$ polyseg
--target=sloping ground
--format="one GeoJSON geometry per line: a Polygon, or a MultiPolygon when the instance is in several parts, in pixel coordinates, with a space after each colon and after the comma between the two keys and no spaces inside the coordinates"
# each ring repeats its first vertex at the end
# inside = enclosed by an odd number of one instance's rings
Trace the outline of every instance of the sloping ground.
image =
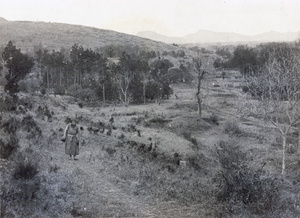
{"type": "MultiPolygon", "coordinates": [[[[20,151],[29,153],[32,159],[38,158],[42,185],[48,192],[52,192],[56,195],[49,199],[49,193],[39,197],[45,201],[45,210],[55,211],[62,207],[59,217],[196,217],[219,217],[230,216],[226,206],[217,201],[217,195],[220,191],[220,165],[216,151],[220,141],[225,141],[238,146],[246,154],[246,158],[250,160],[249,164],[254,170],[262,166],[269,172],[275,172],[280,171],[280,159],[281,155],[280,142],[276,141],[276,133],[270,129],[264,128],[262,121],[253,117],[239,116],[241,91],[238,87],[240,82],[230,78],[223,80],[218,78],[219,87],[208,86],[209,93],[203,103],[203,119],[199,118],[196,111],[197,106],[194,99],[195,87],[184,85],[174,86],[174,92],[177,93],[178,99],[173,96],[160,104],[136,105],[128,107],[120,106],[112,106],[97,108],[80,108],[72,98],[64,96],[44,96],[20,94],[20,98],[32,104],[32,109],[24,114],[13,115],[21,120],[30,113],[42,131],[42,137],[29,139],[23,130],[17,134],[20,139],[20,151]],[[64,154],[64,144],[60,141],[67,117],[77,116],[80,133],[80,154],[77,161],[71,160],[64,154]],[[53,117],[49,120],[37,107],[48,107],[53,117]],[[112,133],[108,135],[109,129],[109,120],[113,114],[114,120],[112,133]],[[107,127],[102,134],[98,122],[105,123],[107,127]],[[225,86],[226,83],[235,83],[232,87],[225,86]],[[211,118],[213,114],[217,117],[216,122],[211,118]],[[178,165],[178,161],[182,161],[182,165],[178,165]],[[139,137],[137,129],[141,132],[139,137]]],[[[297,172],[297,153],[290,153],[287,164],[288,172],[297,172]]],[[[11,163],[5,161],[1,162],[3,168],[11,163]]],[[[41,212],[39,217],[48,217],[45,213],[41,212]]],[[[241,217],[251,217],[251,215],[242,213],[241,217]]],[[[1,118],[8,119],[9,113],[1,118]]],[[[287,191],[286,195],[291,193],[287,191]]]]}
{"type": "MultiPolygon", "coordinates": [[[[176,50],[179,48],[164,43],[138,37],[109,30],[100,29],[76,25],[56,23],[37,22],[25,21],[8,21],[6,22],[0,22],[0,45],[5,46],[10,40],[14,42],[16,46],[26,52],[33,50],[34,46],[38,46],[40,43],[49,50],[57,50],[63,48],[69,49],[75,43],[79,44],[86,48],[96,49],[108,45],[125,45],[129,47],[133,47],[137,45],[145,49],[147,48],[156,51],[167,51],[176,50]]],[[[186,53],[191,52],[186,49],[186,53]]]]}
{"type": "MultiPolygon", "coordinates": [[[[111,107],[101,108],[101,110],[89,108],[81,108],[77,105],[68,103],[68,97],[52,96],[47,97],[30,95],[20,93],[19,98],[31,103],[32,109],[23,115],[19,114],[17,119],[21,120],[28,114],[32,115],[42,132],[43,137],[36,140],[29,140],[23,131],[19,133],[20,143],[19,150],[25,152],[29,149],[34,149],[34,153],[40,153],[31,158],[39,157],[40,175],[43,179],[47,190],[52,190],[59,195],[59,203],[69,208],[69,213],[75,217],[183,217],[188,214],[192,217],[207,217],[207,212],[199,202],[200,198],[198,193],[201,189],[195,192],[192,188],[195,184],[199,187],[210,185],[209,178],[199,177],[209,161],[205,157],[202,161],[204,166],[193,166],[202,169],[191,177],[196,171],[185,168],[180,169],[174,161],[185,160],[194,154],[192,143],[169,130],[166,111],[167,104],[161,107],[154,106],[149,110],[149,105],[145,106],[119,107],[115,108],[111,107]],[[76,114],[79,121],[81,141],[79,160],[69,160],[64,153],[64,145],[60,140],[66,124],[65,119],[76,114]],[[104,133],[89,131],[89,127],[94,127],[99,121],[107,123],[113,113],[115,121],[112,135],[106,135],[107,128],[104,133]],[[39,112],[39,107],[47,107],[53,117],[49,119],[39,112]],[[181,199],[190,198],[198,198],[196,202],[188,206],[182,203],[181,199]],[[134,123],[141,132],[141,137],[137,136],[137,132],[132,132],[127,128],[134,123]],[[149,121],[157,120],[157,116],[167,120],[167,122],[153,124],[149,121]],[[182,179],[186,180],[183,187],[175,188],[174,183],[182,184],[182,179]],[[138,118],[142,119],[145,123],[135,124],[138,118]],[[64,186],[58,185],[59,178],[64,180],[60,181],[64,186]],[[164,115],[162,117],[159,111],[163,111],[164,115]],[[69,175],[62,179],[61,175],[69,175]],[[177,154],[179,159],[173,159],[177,154]],[[121,134],[125,137],[120,139],[121,134]],[[151,143],[153,148],[149,149],[151,143]]],[[[68,217],[68,213],[58,215],[68,217]]],[[[55,209],[55,203],[51,202],[52,206],[55,209]]],[[[207,200],[204,194],[202,198],[207,200]]]]}

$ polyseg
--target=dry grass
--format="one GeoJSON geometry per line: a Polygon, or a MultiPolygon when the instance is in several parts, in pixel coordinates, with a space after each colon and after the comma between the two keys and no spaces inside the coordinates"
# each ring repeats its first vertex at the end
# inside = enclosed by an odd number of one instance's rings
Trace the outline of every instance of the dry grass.
{"type": "MultiPolygon", "coordinates": [[[[200,119],[193,107],[195,106],[194,90],[181,84],[174,88],[179,97],[163,101],[161,105],[154,104],[125,107],[119,105],[113,106],[104,106],[100,108],[80,107],[68,97],[54,96],[43,97],[35,95],[30,96],[31,107],[24,115],[9,111],[3,115],[1,133],[9,134],[2,141],[8,145],[10,134],[14,132],[19,139],[16,145],[16,151],[8,155],[1,171],[5,179],[1,181],[2,215],[20,217],[77,217],[228,217],[232,216],[243,217],[251,217],[256,216],[273,217],[279,214],[282,217],[299,217],[299,178],[299,165],[296,152],[291,152],[287,158],[287,174],[283,181],[272,178],[280,168],[281,151],[276,140],[276,132],[262,128],[263,124],[257,117],[236,117],[236,98],[221,87],[214,87],[208,94],[214,96],[218,93],[225,93],[227,103],[220,101],[221,97],[206,98],[203,114],[205,119],[200,119]],[[78,161],[69,161],[64,154],[64,146],[60,139],[66,124],[66,118],[77,115],[79,123],[81,147],[78,161]],[[96,126],[100,121],[108,125],[111,114],[115,117],[111,135],[107,135],[108,128],[104,133],[94,131],[88,131],[89,127],[96,126]],[[54,112],[51,123],[38,113],[38,108],[42,105],[54,112]],[[248,194],[261,189],[258,201],[248,201],[241,192],[246,188],[248,194]],[[218,145],[220,139],[229,143],[223,145],[223,155],[217,155],[214,145],[218,145]],[[27,179],[21,179],[17,163],[32,173],[25,174],[27,179]],[[265,204],[269,199],[273,199],[274,195],[279,203],[265,204]],[[233,167],[237,159],[240,164],[238,168],[233,167]],[[263,166],[264,174],[257,171],[263,166]],[[261,202],[264,207],[256,208],[261,202]],[[140,129],[141,137],[136,131],[140,129]],[[38,138],[40,128],[42,134],[38,138]],[[230,145],[236,146],[230,150],[230,145]],[[16,204],[15,198],[20,199],[16,204]],[[27,192],[21,192],[26,188],[27,192]]],[[[296,135],[290,137],[289,142],[294,143],[296,135]]]]}
{"type": "MultiPolygon", "coordinates": [[[[109,45],[119,46],[126,45],[128,47],[132,47],[138,45],[143,48],[151,49],[155,51],[169,51],[182,49],[171,45],[142,38],[113,31],[93,28],[83,26],[55,23],[20,21],[12,21],[10,22],[0,22],[0,28],[6,30],[0,32],[0,45],[5,46],[9,40],[16,41],[17,47],[22,49],[22,51],[28,52],[32,52],[33,47],[39,45],[42,41],[43,46],[50,50],[58,50],[62,48],[69,49],[75,42],[86,48],[97,49],[109,45]]],[[[187,55],[193,53],[189,49],[183,49],[187,55]]]]}

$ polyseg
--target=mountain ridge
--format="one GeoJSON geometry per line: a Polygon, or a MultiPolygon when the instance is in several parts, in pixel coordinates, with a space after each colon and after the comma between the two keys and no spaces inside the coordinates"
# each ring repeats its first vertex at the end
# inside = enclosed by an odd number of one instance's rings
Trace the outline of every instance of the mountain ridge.
{"type": "Polygon", "coordinates": [[[260,34],[252,35],[248,35],[240,34],[232,32],[218,32],[207,30],[198,30],[197,32],[193,33],[180,37],[171,37],[167,36],[151,31],[141,31],[136,34],[137,36],[150,39],[167,43],[187,44],[190,43],[223,43],[246,42],[268,42],[289,41],[293,41],[300,37],[300,32],[286,32],[282,33],[274,31],[265,32],[260,34]]]}

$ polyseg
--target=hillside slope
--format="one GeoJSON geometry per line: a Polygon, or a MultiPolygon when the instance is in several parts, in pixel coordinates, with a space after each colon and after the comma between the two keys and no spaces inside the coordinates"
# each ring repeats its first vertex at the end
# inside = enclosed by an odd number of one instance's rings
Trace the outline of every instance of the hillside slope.
{"type": "Polygon", "coordinates": [[[109,30],[100,29],[76,25],[56,23],[37,22],[27,21],[7,21],[4,19],[0,19],[0,46],[5,46],[10,39],[21,49],[26,52],[31,51],[35,45],[39,45],[40,43],[49,50],[63,48],[70,48],[74,43],[78,43],[84,47],[94,49],[112,44],[116,45],[120,44],[128,46],[135,46],[137,45],[143,48],[151,48],[151,50],[160,51],[166,50],[164,51],[174,50],[174,46],[168,45],[164,43],[138,37],[109,30]]]}

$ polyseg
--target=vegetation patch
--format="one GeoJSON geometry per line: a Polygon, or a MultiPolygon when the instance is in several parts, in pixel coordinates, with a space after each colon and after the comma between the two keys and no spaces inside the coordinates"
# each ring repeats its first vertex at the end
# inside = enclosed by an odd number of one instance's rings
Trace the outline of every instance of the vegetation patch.
{"type": "Polygon", "coordinates": [[[221,169],[218,181],[220,181],[220,190],[217,195],[217,200],[223,203],[223,209],[225,214],[233,215],[246,214],[250,215],[269,216],[277,215],[289,211],[290,215],[297,216],[300,211],[296,205],[300,203],[299,199],[297,204],[288,204],[295,197],[292,195],[286,195],[285,192],[290,191],[289,188],[288,181],[284,179],[279,175],[266,173],[262,168],[255,169],[248,167],[248,160],[246,153],[242,152],[238,146],[230,144],[224,141],[220,141],[217,148],[218,161],[219,161],[221,169]]]}
{"type": "Polygon", "coordinates": [[[242,131],[237,123],[233,121],[229,121],[225,123],[224,127],[224,131],[225,133],[230,135],[233,136],[240,137],[244,135],[244,132],[242,131]]]}

